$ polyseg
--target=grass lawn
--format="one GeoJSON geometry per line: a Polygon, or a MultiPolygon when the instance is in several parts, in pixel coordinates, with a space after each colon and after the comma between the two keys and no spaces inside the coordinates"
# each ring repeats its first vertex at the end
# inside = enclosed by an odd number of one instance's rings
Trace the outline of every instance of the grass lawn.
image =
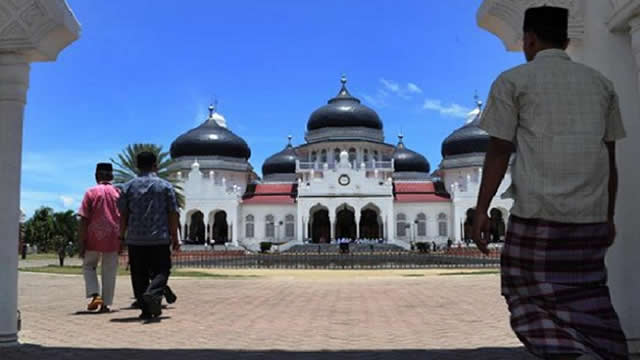
{"type": "MultiPolygon", "coordinates": [[[[337,280],[387,278],[423,278],[429,276],[454,276],[477,275],[499,275],[499,269],[439,269],[410,269],[405,270],[399,269],[367,270],[310,270],[288,269],[172,269],[171,277],[207,278],[218,279],[244,279],[257,278],[266,279],[279,278],[313,280],[337,280]]],[[[48,265],[46,266],[20,268],[20,271],[52,274],[75,275],[82,275],[82,267],[78,265],[72,265],[61,267],[57,265],[48,265]]],[[[119,267],[119,276],[128,276],[129,272],[123,267],[119,267]]]]}
{"type": "Polygon", "coordinates": [[[495,269],[493,270],[482,270],[478,271],[460,272],[456,272],[442,273],[438,275],[442,276],[463,275],[481,275],[496,274],[500,274],[500,270],[495,269]]]}
{"type": "MultiPolygon", "coordinates": [[[[55,253],[40,253],[36,254],[27,254],[25,261],[26,260],[45,260],[58,259],[58,255],[55,253]]],[[[18,259],[22,260],[22,258],[20,254],[18,259]]]]}
{"type": "MultiPolygon", "coordinates": [[[[242,275],[220,274],[209,272],[193,270],[172,270],[171,275],[173,277],[211,278],[231,279],[252,278],[256,278],[256,275],[242,275]]],[[[57,265],[46,265],[48,266],[36,267],[20,268],[19,270],[23,272],[29,272],[53,274],[74,275],[82,275],[82,266],[67,266],[61,267],[57,265]]],[[[124,268],[120,267],[118,270],[118,276],[129,276],[130,272],[124,268]]],[[[100,268],[98,268],[98,272],[100,272],[100,268]]]]}

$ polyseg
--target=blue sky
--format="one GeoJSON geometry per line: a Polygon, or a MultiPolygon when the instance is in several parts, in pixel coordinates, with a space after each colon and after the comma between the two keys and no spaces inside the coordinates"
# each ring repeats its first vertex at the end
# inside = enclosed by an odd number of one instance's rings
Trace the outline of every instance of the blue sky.
{"type": "Polygon", "coordinates": [[[215,96],[231,130],[245,139],[253,151],[250,161],[259,173],[264,159],[283,148],[290,133],[296,144],[302,143],[308,115],[338,92],[340,75],[346,73],[350,92],[377,111],[383,121],[386,141],[393,144],[402,130],[408,147],[427,156],[433,168],[439,166],[441,141],[465,121],[464,114],[473,108],[474,90],[484,100],[494,78],[505,69],[524,62],[522,53],[507,53],[498,38],[476,26],[475,14],[481,0],[413,1],[352,0],[298,1],[289,0],[183,1],[94,1],[68,0],[82,26],[82,37],[59,55],[58,62],[33,64],[25,118],[22,183],[22,207],[29,216],[42,204],[57,209],[77,209],[85,189],[93,184],[94,163],[110,159],[130,143],[145,142],[161,144],[168,150],[175,137],[204,121],[209,104],[215,96]]]}

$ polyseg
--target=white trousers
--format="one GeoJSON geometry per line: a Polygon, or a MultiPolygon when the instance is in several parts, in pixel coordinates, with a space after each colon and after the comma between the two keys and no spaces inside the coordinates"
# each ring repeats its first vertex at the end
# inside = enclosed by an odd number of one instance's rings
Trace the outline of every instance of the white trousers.
{"type": "Polygon", "coordinates": [[[106,253],[94,251],[86,251],[84,256],[83,265],[83,271],[86,289],[86,295],[88,299],[94,294],[101,295],[105,306],[111,306],[113,302],[116,279],[118,268],[118,252],[112,252],[106,253]],[[100,285],[97,276],[97,267],[101,257],[102,259],[101,265],[102,283],[102,291],[100,291],[100,285]]]}

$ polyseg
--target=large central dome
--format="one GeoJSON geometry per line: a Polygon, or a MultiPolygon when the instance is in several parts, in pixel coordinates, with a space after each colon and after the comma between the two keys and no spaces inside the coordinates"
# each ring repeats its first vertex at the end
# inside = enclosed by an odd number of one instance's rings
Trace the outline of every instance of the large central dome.
{"type": "Polygon", "coordinates": [[[330,127],[361,127],[373,129],[382,130],[383,126],[382,122],[376,112],[368,107],[360,103],[360,100],[352,96],[346,88],[346,78],[343,76],[341,80],[343,86],[337,96],[329,100],[327,105],[320,107],[311,114],[307,124],[307,130],[315,130],[330,127]]]}

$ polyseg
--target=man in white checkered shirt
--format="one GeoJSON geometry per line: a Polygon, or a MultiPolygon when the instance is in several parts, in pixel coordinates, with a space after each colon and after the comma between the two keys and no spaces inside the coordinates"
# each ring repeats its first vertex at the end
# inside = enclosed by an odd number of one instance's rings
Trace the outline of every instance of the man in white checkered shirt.
{"type": "Polygon", "coordinates": [[[473,227],[473,239],[481,251],[487,253],[488,231],[488,208],[506,172],[511,154],[515,151],[515,161],[512,168],[512,184],[507,193],[514,199],[506,240],[501,257],[502,291],[511,312],[511,325],[518,337],[533,354],[548,359],[626,359],[628,355],[625,337],[612,304],[606,282],[605,254],[615,237],[614,213],[617,188],[617,173],[615,157],[615,141],[625,136],[616,93],[611,82],[598,72],[584,65],[573,62],[565,52],[568,42],[567,32],[569,15],[567,9],[547,6],[527,9],[523,29],[523,47],[528,63],[505,72],[493,83],[486,108],[478,125],[490,135],[473,227]]]}

